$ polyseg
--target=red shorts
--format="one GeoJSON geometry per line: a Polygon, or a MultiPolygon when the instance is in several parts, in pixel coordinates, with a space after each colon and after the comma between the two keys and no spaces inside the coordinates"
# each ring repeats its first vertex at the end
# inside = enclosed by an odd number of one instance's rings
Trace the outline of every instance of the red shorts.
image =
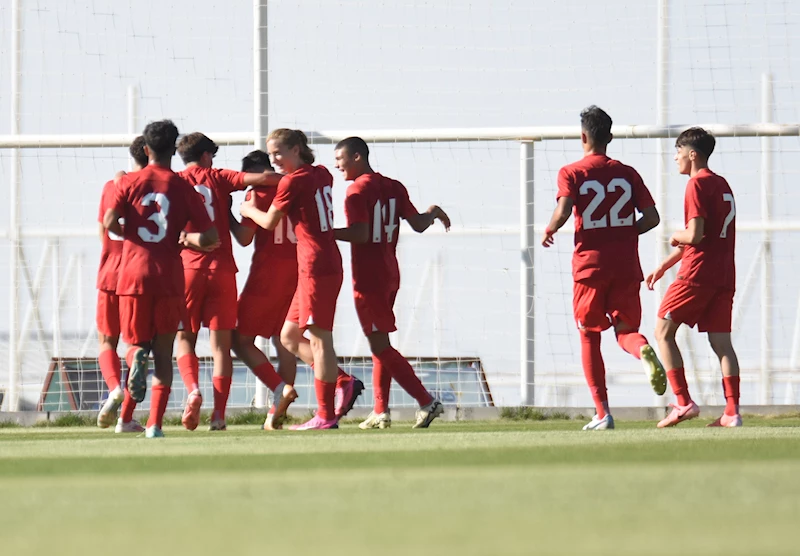
{"type": "Polygon", "coordinates": [[[156,335],[176,333],[186,316],[185,299],[180,296],[165,297],[146,294],[140,295],[125,295],[119,296],[121,330],[124,341],[129,344],[139,344],[151,341],[156,335]]]}
{"type": "Polygon", "coordinates": [[[184,329],[197,333],[203,325],[212,330],[233,330],[236,325],[236,309],[237,291],[235,273],[231,271],[214,270],[184,269],[187,318],[184,329]]]}
{"type": "Polygon", "coordinates": [[[734,291],[711,287],[695,286],[689,285],[682,281],[675,281],[669,287],[659,307],[658,317],[691,327],[697,325],[699,332],[722,333],[731,333],[731,328],[734,291]]]}
{"type": "Polygon", "coordinates": [[[367,336],[375,332],[389,333],[397,330],[393,310],[393,306],[396,298],[397,290],[391,291],[379,292],[362,292],[354,291],[355,308],[364,333],[367,336]]]}
{"type": "Polygon", "coordinates": [[[314,277],[306,275],[299,275],[297,289],[286,318],[287,321],[298,323],[301,329],[307,329],[311,324],[332,332],[337,299],[343,280],[343,274],[314,277]]]}
{"type": "Polygon", "coordinates": [[[590,331],[603,331],[620,322],[624,323],[634,330],[638,330],[641,323],[641,317],[642,313],[640,295],[641,281],[590,280],[574,281],[574,290],[573,305],[574,315],[578,328],[590,331]]]}
{"type": "Polygon", "coordinates": [[[238,302],[238,316],[237,331],[244,336],[261,336],[267,338],[279,335],[287,315],[297,288],[298,276],[296,260],[283,260],[277,259],[268,268],[269,272],[262,272],[251,267],[251,271],[238,302]]]}
{"type": "Polygon", "coordinates": [[[113,337],[118,337],[120,334],[120,313],[119,298],[115,293],[102,290],[98,290],[96,321],[98,332],[106,336],[113,337]]]}

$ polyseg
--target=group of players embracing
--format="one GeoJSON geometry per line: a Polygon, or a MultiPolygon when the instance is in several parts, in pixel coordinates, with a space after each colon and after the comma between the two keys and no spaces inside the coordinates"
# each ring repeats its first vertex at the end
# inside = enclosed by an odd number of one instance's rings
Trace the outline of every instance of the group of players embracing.
{"type": "Polygon", "coordinates": [[[573,257],[573,310],[580,337],[582,366],[597,412],[583,430],[614,429],[614,421],[609,410],[604,364],[600,347],[601,332],[613,326],[620,348],[641,360],[655,393],[664,395],[668,379],[676,399],[668,415],[656,425],[662,429],[699,416],[701,410],[689,395],[683,361],[675,337],[681,323],[707,333],[710,345],[720,361],[723,389],[726,402],[724,413],[708,426],[742,427],[739,409],[739,364],[731,342],[732,311],[735,286],[735,251],[736,205],[728,181],[708,169],[708,160],[715,148],[715,138],[699,126],[685,130],[676,138],[674,159],[680,174],[689,176],[684,198],[684,229],[671,234],[672,253],[645,279],[638,256],[638,236],[656,227],[661,221],[654,201],[637,170],[607,156],[607,147],[612,139],[610,115],[595,105],[581,112],[583,159],[562,168],[558,175],[557,206],[541,240],[544,248],[554,244],[554,235],[575,211],[575,247],[573,257]],[[660,305],[655,333],[662,361],[639,331],[641,320],[640,286],[643,279],[650,291],[665,272],[680,261],[676,280],[670,285],[660,305]]]}
{"type": "Polygon", "coordinates": [[[232,350],[272,392],[272,401],[263,429],[281,429],[289,405],[298,397],[294,386],[297,357],[313,368],[317,410],[308,422],[290,427],[295,430],[334,429],[364,389],[363,382],[339,369],[332,335],[336,303],[343,279],[342,259],[336,241],[351,243],[353,290],[356,310],[373,355],[374,408],[360,429],[390,427],[389,389],[392,378],[419,403],[414,428],[425,428],[444,411],[441,403],[423,385],[406,359],[390,345],[389,333],[396,330],[393,308],[400,281],[396,252],[401,217],[417,232],[423,232],[438,219],[449,230],[449,217],[436,205],[419,214],[402,183],[372,171],[367,143],[358,137],[345,138],[335,146],[335,166],[350,183],[345,198],[346,227],[335,229],[332,202],[333,175],[322,165],[314,165],[315,157],[302,131],[277,128],[267,138],[267,152],[255,151],[244,157],[241,172],[212,167],[218,146],[201,132],[181,136],[170,120],[150,122],[129,148],[136,170],[119,174],[104,186],[98,217],[103,245],[98,280],[97,324],[100,342],[99,364],[110,393],[96,420],[103,429],[116,423],[115,432],[144,432],[147,438],[163,437],[162,424],[173,381],[173,349],[177,335],[177,364],[188,394],[182,418],[183,427],[193,431],[199,425],[202,402],[195,345],[201,325],[209,328],[213,363],[213,410],[209,431],[226,430],[225,413],[233,372],[232,350]],[[237,303],[236,267],[233,256],[231,234],[242,245],[255,244],[249,275],[237,303]],[[154,364],[149,418],[144,428],[133,417],[134,408],[145,398],[150,357],[154,364]],[[255,344],[256,335],[271,339],[278,355],[278,370],[255,344]],[[231,192],[248,189],[239,221],[231,213],[231,192]],[[129,374],[124,385],[117,349],[120,334],[129,347],[125,355],[129,374]],[[176,149],[187,168],[173,173],[171,163],[176,149]]]}

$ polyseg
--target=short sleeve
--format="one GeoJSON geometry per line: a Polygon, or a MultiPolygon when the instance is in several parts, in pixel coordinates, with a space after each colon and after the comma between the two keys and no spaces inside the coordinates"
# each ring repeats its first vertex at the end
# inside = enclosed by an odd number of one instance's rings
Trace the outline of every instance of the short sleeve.
{"type": "Polygon", "coordinates": [[[184,195],[189,215],[189,219],[194,229],[200,232],[204,232],[212,228],[213,224],[209,216],[201,195],[197,194],[192,186],[186,183],[184,189],[184,195]]]}
{"type": "Polygon", "coordinates": [[[351,186],[347,191],[344,203],[344,210],[348,226],[358,223],[369,223],[369,212],[368,203],[361,188],[351,186]]]}
{"type": "Polygon", "coordinates": [[[398,194],[397,193],[398,210],[399,216],[406,220],[418,214],[418,211],[411,201],[409,197],[408,191],[402,183],[396,181],[398,194]]]}
{"type": "Polygon", "coordinates": [[[231,191],[240,191],[245,189],[244,178],[247,173],[226,169],[219,169],[218,174],[220,181],[226,185],[229,189],[228,194],[231,191]]]}
{"type": "Polygon", "coordinates": [[[287,175],[280,180],[275,197],[272,202],[272,206],[286,215],[289,212],[297,197],[299,191],[299,187],[293,187],[293,181],[291,177],[287,175]]]}
{"type": "Polygon", "coordinates": [[[630,167],[630,178],[632,182],[634,203],[637,210],[641,211],[644,209],[655,206],[655,202],[649,190],[638,172],[634,169],[630,167]]]}
{"type": "Polygon", "coordinates": [[[699,184],[697,180],[691,179],[687,185],[685,195],[685,218],[687,225],[690,220],[697,217],[708,218],[708,213],[707,208],[703,206],[699,184]]]}
{"type": "Polygon", "coordinates": [[[575,181],[573,176],[566,167],[560,169],[557,178],[557,200],[562,197],[570,197],[573,201],[577,200],[577,194],[575,185],[575,181]]]}

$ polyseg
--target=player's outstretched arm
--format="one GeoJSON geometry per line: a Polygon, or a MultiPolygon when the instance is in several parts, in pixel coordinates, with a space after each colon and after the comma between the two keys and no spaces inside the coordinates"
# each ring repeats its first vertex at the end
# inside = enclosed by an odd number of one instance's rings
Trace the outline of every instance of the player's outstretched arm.
{"type": "Polygon", "coordinates": [[[651,273],[645,278],[646,285],[649,290],[653,290],[656,282],[664,275],[666,271],[673,267],[677,262],[681,260],[684,250],[683,246],[679,246],[671,252],[667,259],[666,259],[651,273]]]}
{"type": "Polygon", "coordinates": [[[106,210],[103,220],[103,227],[107,230],[119,236],[123,236],[123,230],[121,225],[119,222],[119,218],[120,216],[115,209],[111,208],[106,210]]]}
{"type": "Polygon", "coordinates": [[[449,217],[442,208],[437,205],[431,205],[427,211],[416,215],[406,219],[409,224],[416,232],[421,233],[430,227],[434,221],[439,220],[444,226],[446,231],[449,231],[451,224],[449,217]]]}
{"type": "Polygon", "coordinates": [[[704,218],[700,217],[690,219],[685,229],[674,233],[671,237],[670,242],[672,246],[685,245],[696,245],[703,239],[704,233],[704,218]]]}
{"type": "Polygon", "coordinates": [[[639,235],[646,233],[656,227],[660,222],[660,216],[656,207],[653,206],[642,209],[642,217],[636,221],[636,225],[639,235]]]}
{"type": "Polygon", "coordinates": [[[255,187],[266,186],[277,186],[283,176],[283,175],[270,170],[267,170],[262,173],[255,173],[249,172],[244,174],[243,182],[245,186],[251,186],[255,187]]]}
{"type": "Polygon", "coordinates": [[[284,213],[277,209],[272,205],[266,213],[255,206],[254,197],[243,202],[240,206],[240,214],[244,217],[249,218],[261,227],[270,230],[274,230],[284,215],[284,213]]]}
{"type": "Polygon", "coordinates": [[[553,235],[562,227],[570,217],[574,203],[571,197],[563,196],[558,199],[557,206],[545,231],[542,240],[543,247],[548,248],[554,243],[553,235]]]}
{"type": "Polygon", "coordinates": [[[365,222],[356,222],[345,228],[338,228],[334,229],[335,239],[341,241],[357,244],[363,244],[368,242],[369,238],[369,225],[365,222]]]}

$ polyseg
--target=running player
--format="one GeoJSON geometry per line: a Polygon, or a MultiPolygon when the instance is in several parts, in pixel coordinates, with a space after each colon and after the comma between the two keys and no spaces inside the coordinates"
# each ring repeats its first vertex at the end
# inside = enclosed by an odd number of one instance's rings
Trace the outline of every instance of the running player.
{"type": "Polygon", "coordinates": [[[148,355],[152,350],[155,366],[152,389],[150,415],[146,429],[147,438],[163,437],[162,423],[173,379],[172,349],[177,329],[186,316],[183,269],[179,252],[179,239],[183,230],[190,221],[199,232],[188,233],[185,241],[204,247],[214,245],[219,239],[217,231],[211,222],[200,197],[186,181],[171,170],[171,159],[175,153],[178,130],[170,120],[149,123],[143,132],[149,163],[143,170],[122,177],[110,208],[106,210],[103,222],[105,229],[124,237],[116,292],[119,297],[121,330],[123,338],[130,346],[125,357],[129,367],[128,388],[133,399],[138,402],[145,398],[148,355]],[[125,230],[120,226],[119,217],[125,218],[125,230]]]}
{"type": "Polygon", "coordinates": [[[582,364],[597,412],[583,430],[605,430],[614,428],[614,421],[609,409],[604,364],[601,352],[601,332],[613,326],[620,348],[641,360],[655,393],[662,395],[667,387],[664,369],[644,336],[638,332],[641,321],[641,302],[639,293],[643,276],[638,254],[638,236],[657,226],[660,218],[650,193],[636,170],[608,157],[605,152],[612,139],[610,116],[597,106],[590,106],[581,112],[583,159],[562,168],[558,175],[557,206],[543,236],[542,244],[546,249],[554,243],[553,235],[565,224],[574,209],[575,219],[575,248],[572,263],[574,286],[573,306],[576,323],[580,333],[582,364]],[[635,210],[642,214],[641,218],[635,219],[635,210]]]}
{"type": "Polygon", "coordinates": [[[676,280],[670,285],[659,309],[656,335],[676,402],[667,417],[658,423],[658,428],[669,427],[698,416],[700,411],[689,395],[682,357],[676,342],[675,335],[680,325],[697,326],[699,332],[706,332],[711,346],[720,361],[726,406],[723,415],[708,426],[741,427],[742,420],[739,410],[740,370],[737,356],[731,342],[732,307],[735,290],[735,249],[736,207],[733,193],[727,181],[708,168],[708,160],[715,148],[715,138],[702,128],[691,128],[678,135],[675,159],[680,174],[691,177],[686,185],[684,205],[685,229],[674,233],[670,243],[676,249],[645,281],[650,290],[668,269],[681,262],[676,280]]]}
{"type": "Polygon", "coordinates": [[[449,231],[450,219],[440,207],[433,205],[424,213],[418,213],[402,183],[375,172],[369,164],[369,150],[365,141],[358,137],[349,137],[339,142],[335,149],[336,166],[342,173],[345,180],[354,182],[347,189],[345,204],[347,227],[335,229],[336,239],[351,243],[353,290],[356,309],[363,331],[369,341],[373,363],[374,408],[365,421],[358,426],[363,429],[390,427],[389,393],[392,378],[419,403],[414,428],[427,428],[434,419],[443,413],[443,406],[423,385],[406,359],[390,345],[389,333],[396,331],[393,307],[400,283],[400,275],[396,252],[399,235],[400,218],[405,219],[417,233],[422,233],[438,219],[449,231]]]}

